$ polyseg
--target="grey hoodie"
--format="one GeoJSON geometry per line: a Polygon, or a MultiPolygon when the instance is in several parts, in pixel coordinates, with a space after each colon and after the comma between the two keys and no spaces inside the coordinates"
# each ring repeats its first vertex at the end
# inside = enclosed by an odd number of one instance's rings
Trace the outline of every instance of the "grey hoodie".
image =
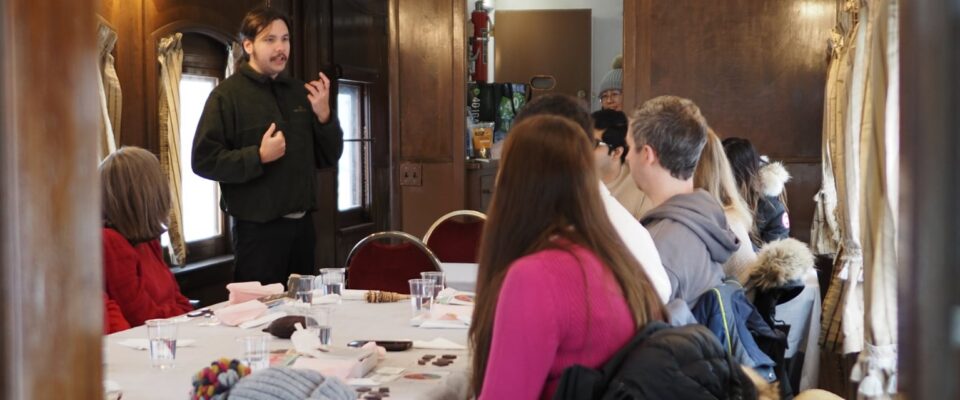
{"type": "Polygon", "coordinates": [[[729,228],[721,205],[708,193],[702,190],[697,190],[693,193],[676,195],[647,213],[641,221],[650,233],[659,252],[673,289],[671,299],[683,299],[691,308],[701,294],[722,283],[723,275],[722,266],[739,247],[739,242],[735,235],[729,228]]]}

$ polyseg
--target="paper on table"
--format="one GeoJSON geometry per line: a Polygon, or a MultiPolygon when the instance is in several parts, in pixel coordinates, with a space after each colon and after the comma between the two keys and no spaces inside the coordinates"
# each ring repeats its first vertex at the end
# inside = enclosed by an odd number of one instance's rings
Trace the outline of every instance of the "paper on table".
{"type": "Polygon", "coordinates": [[[244,322],[237,326],[243,329],[248,329],[264,325],[282,317],[287,316],[287,312],[279,311],[278,312],[270,313],[256,319],[244,322]]]}
{"type": "Polygon", "coordinates": [[[437,338],[427,341],[414,341],[412,347],[422,349],[447,350],[465,350],[468,348],[466,346],[459,344],[448,339],[442,338],[437,338]]]}
{"type": "MultiPolygon", "coordinates": [[[[131,339],[126,339],[118,341],[117,344],[138,350],[145,350],[149,349],[149,339],[139,338],[133,338],[131,339]]],[[[196,341],[192,339],[177,339],[177,348],[192,346],[196,341]]]]}
{"type": "Polygon", "coordinates": [[[341,296],[343,300],[365,300],[366,296],[367,290],[350,289],[343,289],[341,292],[341,296]]]}

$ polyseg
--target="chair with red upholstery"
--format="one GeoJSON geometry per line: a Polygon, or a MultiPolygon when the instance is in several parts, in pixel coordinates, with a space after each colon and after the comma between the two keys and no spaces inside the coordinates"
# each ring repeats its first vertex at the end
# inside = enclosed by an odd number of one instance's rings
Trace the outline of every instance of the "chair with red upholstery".
{"type": "Polygon", "coordinates": [[[434,253],[417,238],[404,232],[394,231],[387,231],[372,234],[359,241],[353,248],[347,258],[346,270],[347,276],[347,287],[354,289],[383,290],[407,294],[409,290],[408,279],[421,278],[420,273],[427,271],[440,271],[440,263],[434,253]]]}
{"type": "Polygon", "coordinates": [[[441,262],[469,263],[478,263],[478,251],[486,218],[485,214],[471,210],[459,210],[447,214],[439,218],[429,229],[424,237],[423,241],[437,256],[441,262]]]}

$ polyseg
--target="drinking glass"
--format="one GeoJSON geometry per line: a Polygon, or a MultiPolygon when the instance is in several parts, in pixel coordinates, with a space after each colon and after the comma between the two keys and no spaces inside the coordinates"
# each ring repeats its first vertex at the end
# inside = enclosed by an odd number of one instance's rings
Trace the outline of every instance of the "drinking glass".
{"type": "Polygon", "coordinates": [[[441,291],[446,287],[445,280],[445,276],[444,272],[438,271],[430,271],[426,272],[421,272],[421,279],[431,280],[434,284],[434,289],[433,296],[435,301],[440,291],[441,291]]]}
{"type": "Polygon", "coordinates": [[[410,298],[413,317],[417,317],[423,314],[429,315],[433,300],[435,282],[430,279],[409,279],[410,298]]]}
{"type": "Polygon", "coordinates": [[[243,348],[243,354],[242,361],[248,365],[253,372],[258,371],[269,367],[269,343],[270,337],[267,335],[251,335],[240,338],[243,348]]]}
{"type": "Polygon", "coordinates": [[[176,355],[177,338],[178,328],[175,321],[164,319],[152,319],[146,321],[149,343],[149,354],[152,367],[163,370],[173,368],[176,355]]]}
{"type": "Polygon", "coordinates": [[[312,306],[305,319],[307,330],[315,332],[318,336],[323,346],[330,346],[332,341],[332,322],[335,306],[331,305],[312,306]]]}
{"type": "Polygon", "coordinates": [[[324,268],[320,270],[320,287],[322,290],[322,294],[326,295],[333,294],[342,295],[342,291],[345,281],[345,268],[324,268]]]}
{"type": "Polygon", "coordinates": [[[293,282],[295,288],[296,300],[308,304],[312,304],[315,277],[311,275],[305,275],[295,278],[293,282]]]}

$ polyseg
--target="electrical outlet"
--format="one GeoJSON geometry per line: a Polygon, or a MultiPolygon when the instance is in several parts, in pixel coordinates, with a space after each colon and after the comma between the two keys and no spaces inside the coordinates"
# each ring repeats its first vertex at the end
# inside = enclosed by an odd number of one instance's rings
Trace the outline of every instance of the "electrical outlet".
{"type": "Polygon", "coordinates": [[[400,186],[422,186],[422,163],[406,162],[402,162],[400,165],[400,186]]]}

